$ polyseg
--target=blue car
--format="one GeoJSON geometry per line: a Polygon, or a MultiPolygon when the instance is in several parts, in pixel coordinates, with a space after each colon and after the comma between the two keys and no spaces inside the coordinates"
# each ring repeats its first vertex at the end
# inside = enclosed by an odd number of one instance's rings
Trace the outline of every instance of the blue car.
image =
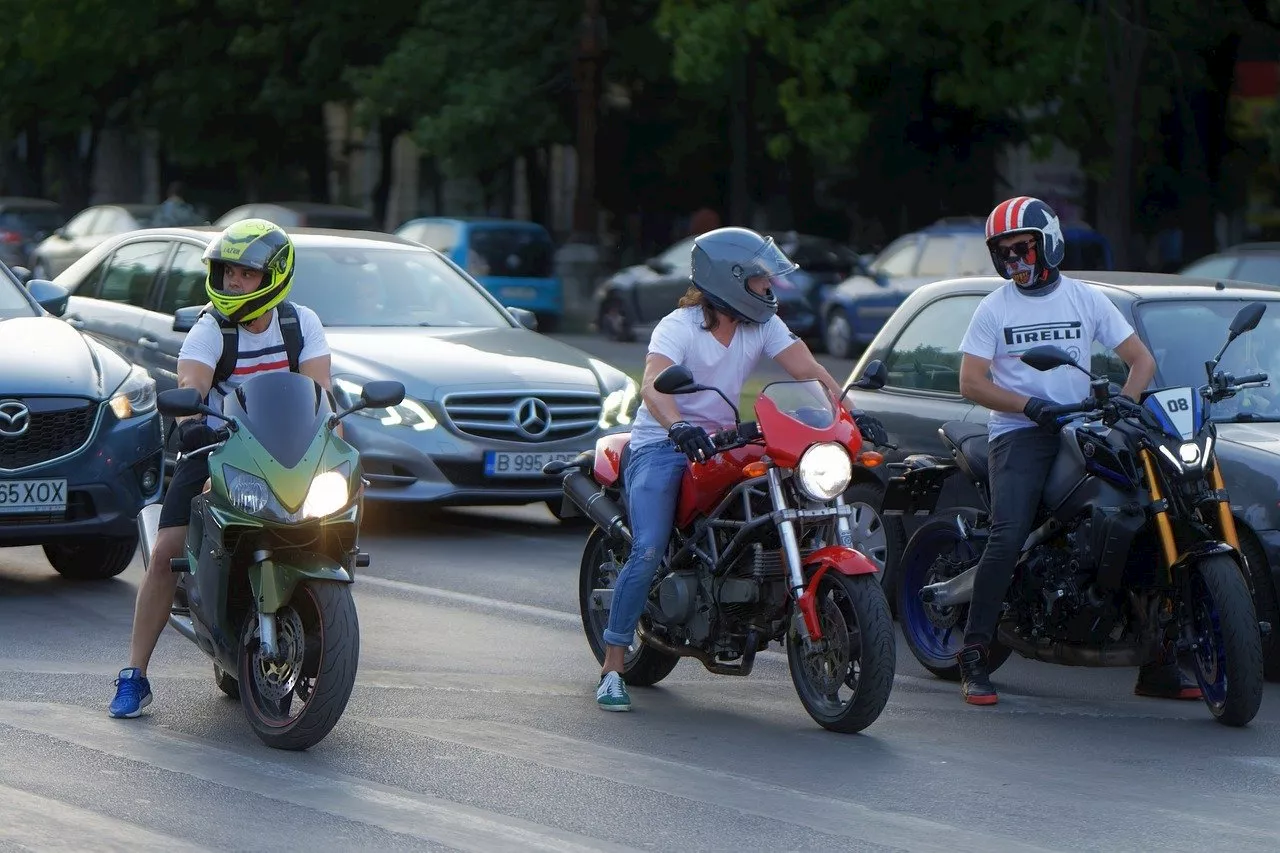
{"type": "Polygon", "coordinates": [[[41,545],[53,568],[67,578],[82,580],[112,578],[130,564],[138,544],[136,518],[143,506],[158,499],[165,469],[155,384],[148,374],[60,318],[68,305],[69,291],[46,280],[31,280],[24,288],[8,268],[0,263],[0,547],[41,545]]]}
{"type": "Polygon", "coordinates": [[[518,220],[427,217],[407,221],[394,232],[397,236],[437,250],[460,266],[505,306],[519,308],[532,312],[538,320],[538,331],[553,332],[564,314],[563,286],[554,269],[554,247],[550,235],[544,227],[536,223],[518,220]]]}
{"type": "MultiPolygon", "coordinates": [[[[926,228],[901,236],[880,252],[865,271],[855,274],[827,292],[820,308],[823,345],[835,357],[851,358],[872,341],[888,319],[911,293],[925,284],[956,277],[992,274],[992,264],[984,233],[985,219],[976,217],[951,217],[941,219],[926,228]]],[[[1085,224],[1063,225],[1067,253],[1061,268],[1069,270],[1111,270],[1113,265],[1110,246],[1104,237],[1085,224]]]]}

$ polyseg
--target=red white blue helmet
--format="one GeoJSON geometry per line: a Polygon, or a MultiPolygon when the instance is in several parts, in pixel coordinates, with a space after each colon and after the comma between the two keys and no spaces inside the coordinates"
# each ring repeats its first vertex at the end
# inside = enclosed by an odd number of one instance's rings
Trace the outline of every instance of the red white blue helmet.
{"type": "MultiPolygon", "coordinates": [[[[996,247],[996,240],[1016,233],[1028,233],[1036,236],[1037,246],[1034,262],[1045,274],[1062,263],[1065,252],[1065,243],[1059,219],[1052,209],[1044,201],[1031,197],[1021,196],[1004,201],[997,205],[986,220],[985,237],[996,271],[1007,280],[1011,275],[996,247]]],[[[1037,281],[1043,276],[1036,275],[1037,281]]]]}

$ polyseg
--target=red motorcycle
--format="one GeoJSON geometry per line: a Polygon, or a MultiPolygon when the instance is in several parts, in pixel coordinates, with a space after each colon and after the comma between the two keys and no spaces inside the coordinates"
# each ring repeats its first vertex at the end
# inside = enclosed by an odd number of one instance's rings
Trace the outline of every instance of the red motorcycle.
{"type": "MultiPolygon", "coordinates": [[[[682,484],[671,541],[651,588],[623,674],[628,686],[650,686],[667,677],[682,656],[695,658],[714,674],[747,676],[758,653],[772,641],[784,642],[793,683],[806,710],[825,729],[857,733],[876,720],[891,694],[896,659],[893,623],[875,564],[853,548],[844,493],[852,478],[852,464],[876,465],[883,460],[878,453],[862,450],[862,436],[848,411],[816,380],[775,382],[765,387],[755,405],[756,422],[741,422],[734,404],[735,426],[712,435],[716,455],[704,463],[690,464],[682,484]]],[[[631,544],[621,477],[629,434],[602,437],[595,448],[572,461],[548,463],[543,473],[562,477],[566,513],[576,509],[596,524],[585,546],[580,573],[580,607],[584,629],[593,652],[601,662],[613,587],[631,544]]],[[[696,384],[688,368],[674,364],[656,377],[654,388],[669,395],[717,390],[696,384]]],[[[883,384],[884,366],[875,361],[855,386],[876,387],[883,384]]]]}

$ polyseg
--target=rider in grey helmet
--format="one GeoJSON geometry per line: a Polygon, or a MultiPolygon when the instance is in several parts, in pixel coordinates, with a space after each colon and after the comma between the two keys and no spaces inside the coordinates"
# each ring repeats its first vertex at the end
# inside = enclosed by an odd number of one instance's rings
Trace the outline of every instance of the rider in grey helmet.
{"type": "MultiPolygon", "coordinates": [[[[719,389],[729,400],[739,399],[745,381],[762,355],[768,354],[796,380],[818,380],[839,398],[842,388],[777,315],[778,302],[772,285],[798,268],[770,239],[745,228],[727,227],[701,234],[692,247],[691,286],[676,309],[657,323],[649,345],[641,395],[643,402],[635,416],[623,479],[633,538],[630,554],[615,583],[607,627],[603,634],[606,652],[596,696],[600,708],[612,711],[631,710],[624,679],[630,667],[643,666],[643,655],[626,656],[657,568],[667,547],[682,479],[689,465],[704,463],[715,453],[709,433],[734,423],[733,411],[716,393],[670,396],[654,390],[653,382],[661,371],[677,362],[690,370],[696,383],[719,389]]],[[[865,437],[878,444],[888,443],[883,427],[872,418],[855,414],[865,437]]]]}

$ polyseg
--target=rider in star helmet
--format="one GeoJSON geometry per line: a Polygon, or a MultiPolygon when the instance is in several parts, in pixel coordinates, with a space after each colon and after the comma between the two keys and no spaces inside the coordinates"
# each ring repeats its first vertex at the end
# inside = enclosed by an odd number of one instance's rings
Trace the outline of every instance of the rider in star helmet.
{"type": "Polygon", "coordinates": [[[282,228],[264,219],[248,219],[231,224],[207,249],[202,258],[208,265],[206,293],[215,310],[234,323],[245,324],[266,314],[285,299],[292,286],[295,254],[292,241],[282,228]],[[235,265],[262,272],[264,281],[255,291],[243,293],[226,290],[224,280],[226,264],[235,265]]]}
{"type": "Polygon", "coordinates": [[[1054,287],[1059,277],[1058,269],[1065,255],[1065,243],[1059,218],[1045,202],[1028,196],[1020,196],[998,204],[986,220],[985,237],[996,271],[1004,278],[1012,281],[1025,291],[1037,291],[1054,287]],[[1004,238],[1026,233],[1028,239],[1009,246],[1004,238]]]}

